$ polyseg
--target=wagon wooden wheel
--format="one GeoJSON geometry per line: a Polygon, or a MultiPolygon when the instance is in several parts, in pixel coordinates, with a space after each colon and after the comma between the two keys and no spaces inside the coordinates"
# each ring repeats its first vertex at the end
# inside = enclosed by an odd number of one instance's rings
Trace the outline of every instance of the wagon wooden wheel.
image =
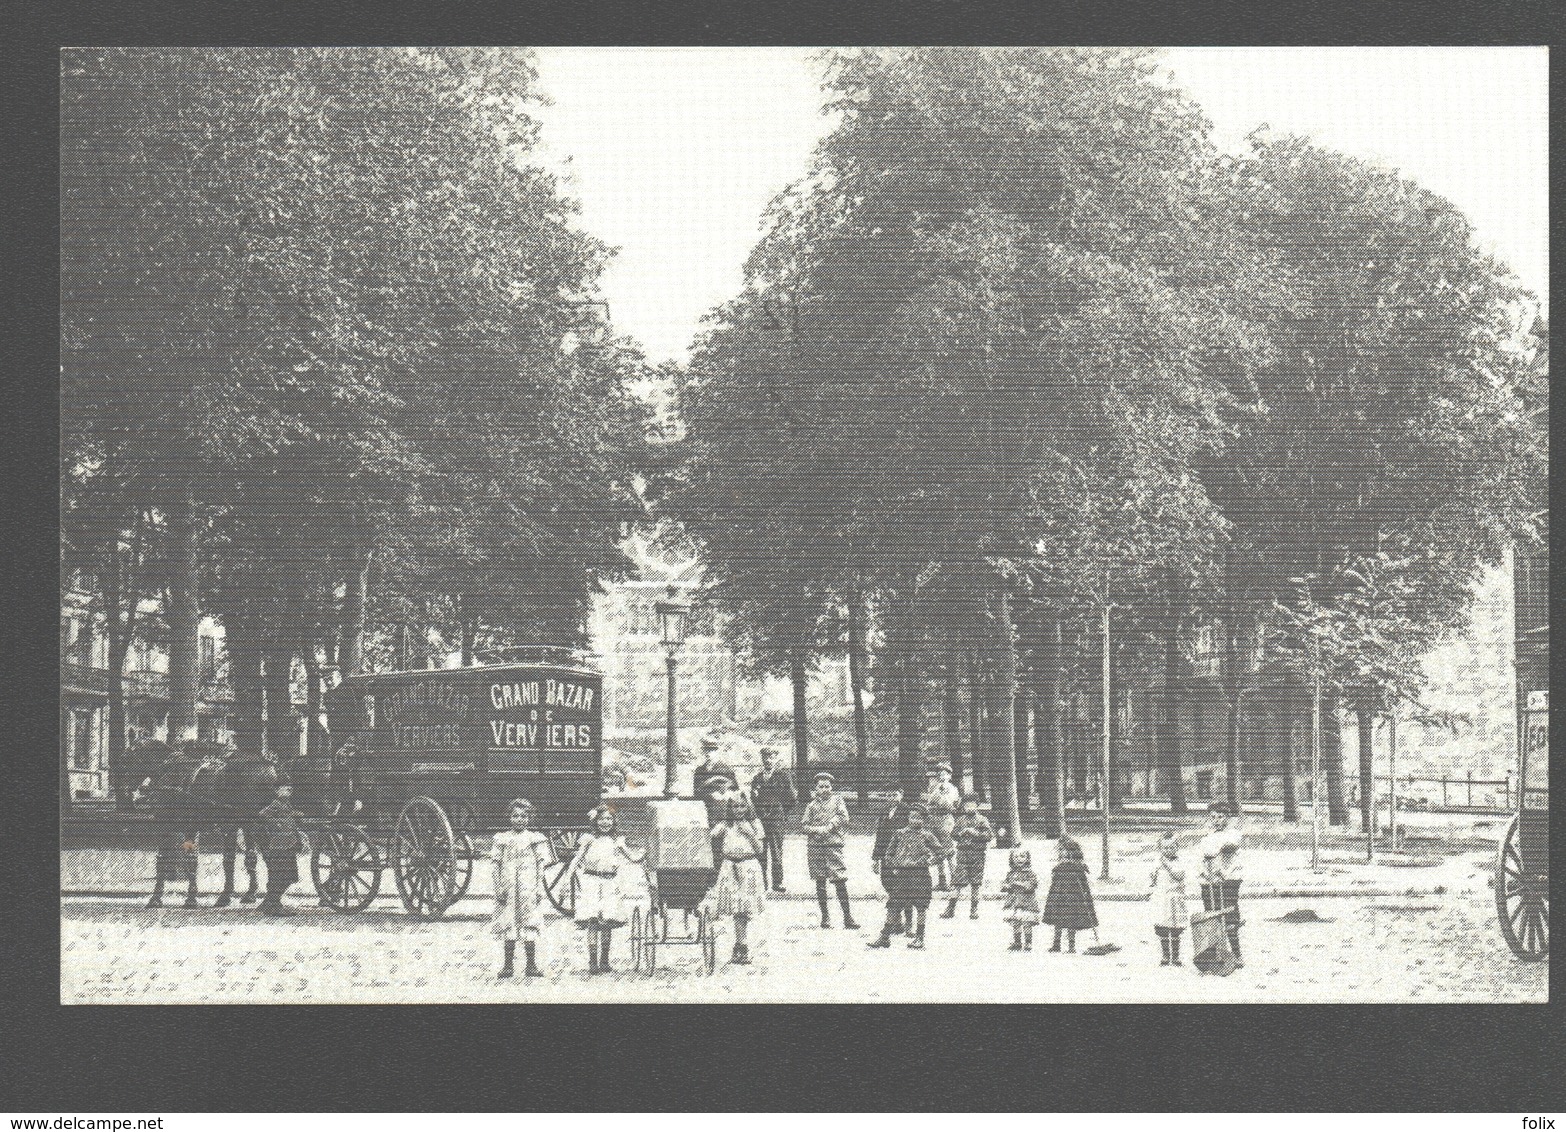
{"type": "Polygon", "coordinates": [[[553,830],[548,835],[555,860],[544,868],[545,891],[551,904],[565,917],[574,918],[577,885],[574,880],[570,883],[566,883],[566,875],[582,836],[581,832],[576,830],[553,830]]]}
{"type": "Polygon", "coordinates": [[[453,899],[459,899],[466,894],[472,879],[476,854],[471,836],[466,832],[457,832],[456,840],[457,889],[453,899]]]}
{"type": "MultiPolygon", "coordinates": [[[[438,803],[427,797],[415,797],[406,804],[399,815],[390,847],[391,867],[404,905],[410,913],[426,918],[439,917],[460,894],[459,883],[458,844],[446,815],[438,803]]],[[[471,872],[470,856],[467,869],[471,872]]]]}
{"type": "Polygon", "coordinates": [[[1519,818],[1514,817],[1500,843],[1494,887],[1499,921],[1507,943],[1518,957],[1530,961],[1542,960],[1549,954],[1549,915],[1547,879],[1531,866],[1525,866],[1519,848],[1519,818]]]}
{"type": "Polygon", "coordinates": [[[329,827],[315,838],[315,845],[311,858],[312,879],[317,893],[327,905],[342,913],[360,912],[368,906],[379,892],[383,862],[365,831],[361,827],[337,825],[329,827]]]}

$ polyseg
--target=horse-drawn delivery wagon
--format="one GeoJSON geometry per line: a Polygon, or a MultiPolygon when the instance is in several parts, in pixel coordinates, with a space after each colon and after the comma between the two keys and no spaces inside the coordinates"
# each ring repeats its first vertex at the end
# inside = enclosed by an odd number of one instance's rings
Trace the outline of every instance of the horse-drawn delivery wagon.
{"type": "Polygon", "coordinates": [[[1549,951],[1549,765],[1549,564],[1547,543],[1532,548],[1518,547],[1514,560],[1515,644],[1516,649],[1518,774],[1517,811],[1499,844],[1494,885],[1498,916],[1503,936],[1516,955],[1527,960],[1544,959],[1549,951]]]}
{"type": "Polygon", "coordinates": [[[602,775],[602,676],[565,650],[551,650],[543,662],[349,676],[332,692],[329,707],[337,755],[295,769],[296,800],[333,816],[311,826],[313,882],[324,903],[342,912],[360,912],[379,894],[384,870],[390,869],[403,905],[414,915],[436,918],[467,891],[475,865],[474,835],[505,827],[509,800],[522,796],[535,804],[535,826],[548,836],[556,858],[546,871],[547,895],[558,910],[570,915],[574,901],[565,874],[591,809],[600,800],[602,775]]]}

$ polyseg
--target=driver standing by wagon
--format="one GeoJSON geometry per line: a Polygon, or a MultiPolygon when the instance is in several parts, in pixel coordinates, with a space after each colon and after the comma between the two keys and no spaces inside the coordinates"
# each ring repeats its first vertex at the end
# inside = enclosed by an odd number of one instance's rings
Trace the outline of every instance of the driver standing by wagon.
{"type": "Polygon", "coordinates": [[[706,805],[709,828],[726,817],[726,795],[739,787],[738,780],[732,768],[718,757],[720,744],[716,737],[709,735],[702,738],[702,761],[695,769],[693,775],[694,795],[706,805]]]}

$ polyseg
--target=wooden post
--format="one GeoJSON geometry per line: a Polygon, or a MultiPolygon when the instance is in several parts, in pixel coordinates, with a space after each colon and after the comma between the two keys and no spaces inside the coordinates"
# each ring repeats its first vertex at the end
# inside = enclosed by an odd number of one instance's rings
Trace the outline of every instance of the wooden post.
{"type": "Polygon", "coordinates": [[[1392,851],[1396,852],[1398,848],[1398,826],[1396,772],[1397,736],[1397,711],[1395,705],[1389,720],[1389,779],[1390,841],[1392,851]]]}

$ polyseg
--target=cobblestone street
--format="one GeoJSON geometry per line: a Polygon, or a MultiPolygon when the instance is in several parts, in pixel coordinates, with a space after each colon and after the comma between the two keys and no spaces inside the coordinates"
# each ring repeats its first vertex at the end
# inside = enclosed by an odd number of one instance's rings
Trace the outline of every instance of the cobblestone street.
{"type": "MultiPolygon", "coordinates": [[[[249,907],[182,909],[146,909],[134,886],[151,873],[151,855],[122,849],[66,853],[67,889],[124,888],[125,896],[67,895],[62,902],[62,1000],[67,1003],[605,1002],[1545,1002],[1548,994],[1548,965],[1520,963],[1502,941],[1487,878],[1488,851],[1464,849],[1439,858],[1384,858],[1372,867],[1337,855],[1315,875],[1296,849],[1252,850],[1243,942],[1247,966],[1227,978],[1202,976],[1188,965],[1162,969],[1141,883],[1151,834],[1126,834],[1117,841],[1116,883],[1096,884],[1102,941],[1120,949],[1104,956],[1049,954],[1047,929],[1040,928],[1033,953],[1011,953],[998,899],[986,898],[979,921],[939,919],[940,899],[932,907],[927,951],[871,950],[865,946],[882,919],[875,878],[862,865],[869,849],[850,839],[851,885],[861,931],[820,930],[814,901],[798,891],[770,902],[755,931],[754,966],[726,965],[732,941],[727,924],[720,928],[717,973],[705,976],[696,946],[662,947],[654,977],[630,973],[629,931],[616,932],[613,958],[617,973],[589,979],[582,936],[568,921],[551,915],[539,947],[543,980],[496,983],[500,948],[488,930],[487,868],[475,870],[475,891],[436,922],[414,919],[384,893],[367,912],[347,917],[312,905],[308,879],[290,895],[297,918],[267,919],[249,907]],[[1282,917],[1309,909],[1321,922],[1289,922],[1282,917]]],[[[203,904],[210,904],[218,861],[202,857],[203,904]]],[[[795,878],[803,873],[803,845],[789,842],[795,878]]],[[[1004,868],[991,860],[991,889],[1004,868]]],[[[1035,847],[1035,859],[1049,859],[1045,843],[1035,847]]],[[[670,932],[683,929],[675,911],[670,932]]]]}

